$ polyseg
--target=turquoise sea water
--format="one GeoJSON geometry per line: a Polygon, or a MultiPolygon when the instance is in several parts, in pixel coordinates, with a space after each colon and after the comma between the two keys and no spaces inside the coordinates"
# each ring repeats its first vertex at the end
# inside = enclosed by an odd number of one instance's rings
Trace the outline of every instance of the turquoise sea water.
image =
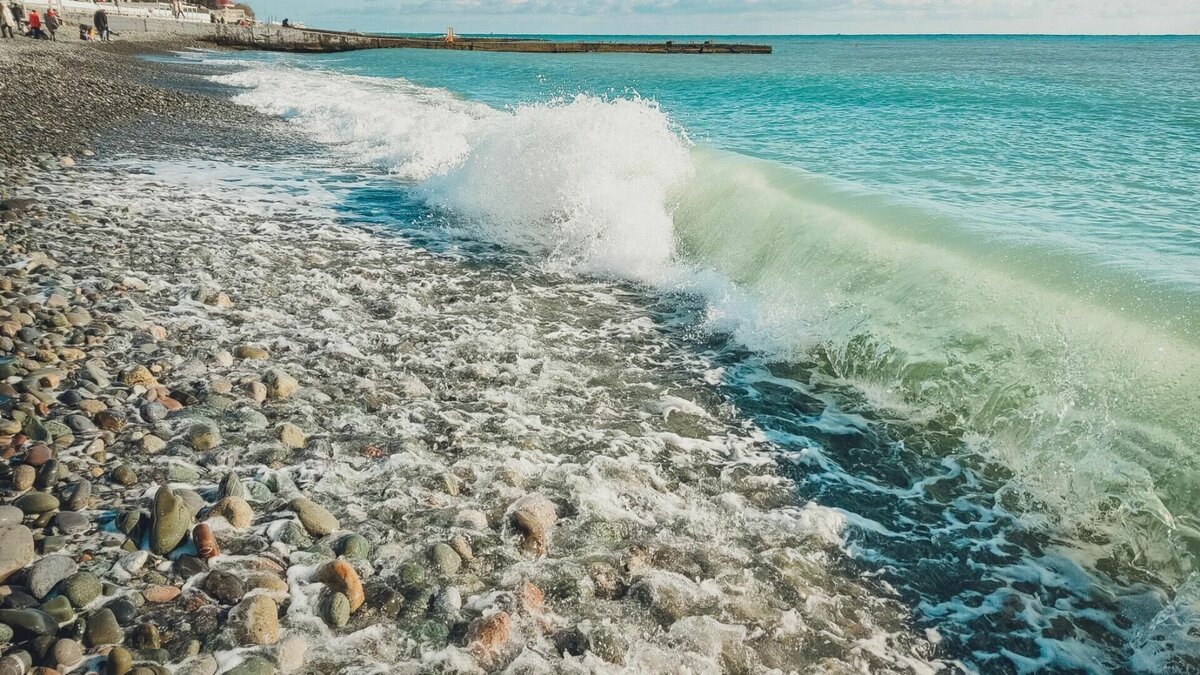
{"type": "MultiPolygon", "coordinates": [[[[246,103],[289,118],[304,132],[395,181],[396,189],[428,205],[428,215],[397,214],[398,229],[447,228],[545,257],[552,270],[646,285],[695,309],[694,318],[662,327],[711,337],[712,358],[725,364],[722,394],[782,449],[805,458],[788,465],[807,499],[846,513],[847,574],[880,577],[911,609],[914,625],[938,632],[945,655],[982,672],[1200,670],[1200,159],[1200,38],[1016,37],[771,37],[772,56],[525,55],[404,50],[307,57],[250,54],[236,59],[245,70],[223,78],[246,103]]],[[[350,213],[387,210],[389,195],[376,193],[344,206],[350,213]]]]}

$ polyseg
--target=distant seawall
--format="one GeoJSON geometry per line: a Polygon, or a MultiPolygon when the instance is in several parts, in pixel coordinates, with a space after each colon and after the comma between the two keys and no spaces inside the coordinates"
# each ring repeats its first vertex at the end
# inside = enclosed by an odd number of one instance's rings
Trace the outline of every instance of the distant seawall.
{"type": "Polygon", "coordinates": [[[543,53],[646,53],[669,54],[771,54],[773,48],[768,45],[704,42],[660,42],[656,43],[580,41],[563,42],[544,40],[458,37],[452,43],[440,38],[403,37],[270,26],[243,27],[230,25],[216,25],[207,40],[228,47],[290,52],[325,53],[371,49],[407,48],[470,51],[543,53]]]}

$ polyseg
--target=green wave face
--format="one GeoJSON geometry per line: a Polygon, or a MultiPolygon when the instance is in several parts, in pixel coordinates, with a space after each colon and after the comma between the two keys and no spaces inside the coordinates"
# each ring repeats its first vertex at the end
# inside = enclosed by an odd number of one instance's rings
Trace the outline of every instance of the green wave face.
{"type": "Polygon", "coordinates": [[[879,408],[903,418],[947,424],[1013,474],[1013,483],[1040,515],[1063,530],[1098,529],[1168,578],[1182,578],[1200,546],[1197,516],[1200,512],[1200,462],[1195,444],[1200,435],[1200,362],[1194,297],[1183,290],[1139,287],[1114,270],[1073,257],[965,230],[946,215],[861,192],[814,175],[733,155],[698,149],[694,155],[696,173],[679,202],[674,221],[682,259],[728,277],[744,294],[744,300],[715,303],[709,314],[714,324],[734,331],[746,344],[781,356],[815,362],[825,376],[853,383],[879,408]]]}

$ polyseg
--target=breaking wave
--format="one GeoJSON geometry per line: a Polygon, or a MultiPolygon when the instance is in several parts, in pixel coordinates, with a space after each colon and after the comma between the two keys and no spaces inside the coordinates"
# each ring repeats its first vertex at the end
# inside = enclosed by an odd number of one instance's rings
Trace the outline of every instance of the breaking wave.
{"type": "MultiPolygon", "coordinates": [[[[972,230],[935,206],[908,203],[786,166],[696,146],[653,100],[588,96],[496,109],[401,80],[310,72],[269,64],[218,78],[241,89],[238,101],[289,119],[310,136],[343,149],[347,158],[381,167],[410,186],[432,207],[483,238],[542,253],[552,270],[620,277],[706,298],[708,326],[771,358],[811,364],[817,376],[852,385],[883,418],[942,429],[1007,471],[1006,493],[1039,528],[1098,541],[1104,553],[1176,589],[1189,583],[1200,544],[1200,455],[1195,450],[1200,431],[1200,288],[1147,281],[1089,258],[1087,253],[972,230]]],[[[1077,562],[1089,568],[1101,554],[1078,553],[1077,562]]]]}

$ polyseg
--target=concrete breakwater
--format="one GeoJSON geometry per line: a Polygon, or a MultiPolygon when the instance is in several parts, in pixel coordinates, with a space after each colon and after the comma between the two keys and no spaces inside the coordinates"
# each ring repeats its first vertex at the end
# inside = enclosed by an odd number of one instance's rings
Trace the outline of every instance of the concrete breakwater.
{"type": "Polygon", "coordinates": [[[267,26],[244,27],[227,25],[215,25],[206,40],[227,47],[293,52],[324,53],[370,49],[403,48],[506,52],[551,53],[649,53],[672,54],[770,54],[773,48],[768,45],[704,42],[680,42],[670,41],[653,43],[631,42],[572,41],[566,42],[532,39],[458,37],[453,42],[440,38],[377,35],[309,29],[296,29],[267,26]]]}

